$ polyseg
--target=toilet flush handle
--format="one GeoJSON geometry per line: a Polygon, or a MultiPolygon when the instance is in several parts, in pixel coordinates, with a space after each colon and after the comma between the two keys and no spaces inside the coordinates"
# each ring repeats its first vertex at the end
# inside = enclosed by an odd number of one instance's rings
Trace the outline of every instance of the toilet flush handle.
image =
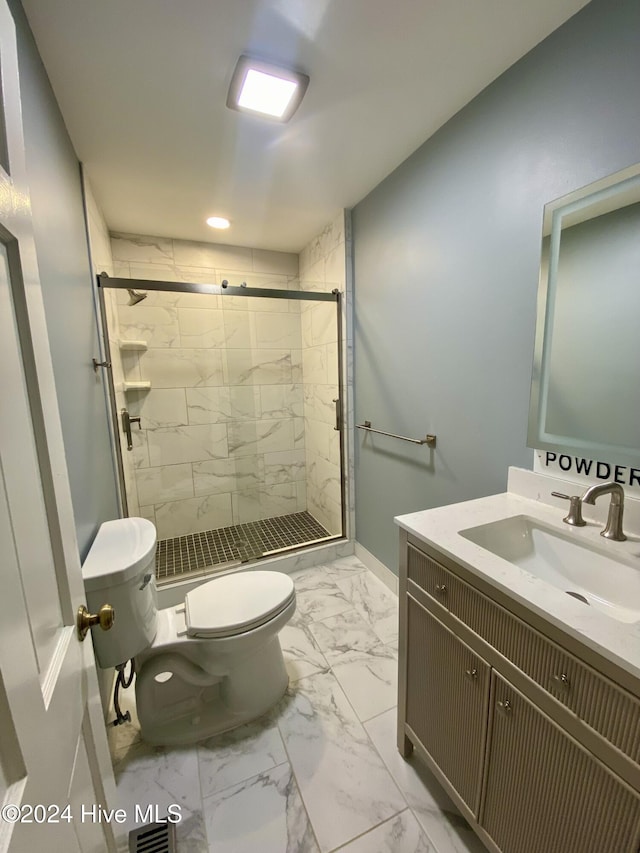
{"type": "Polygon", "coordinates": [[[91,614],[83,604],[78,608],[76,620],[77,634],[80,641],[84,640],[90,628],[98,624],[102,630],[109,630],[112,626],[115,620],[115,611],[112,605],[108,604],[104,604],[100,608],[97,614],[91,614]]]}

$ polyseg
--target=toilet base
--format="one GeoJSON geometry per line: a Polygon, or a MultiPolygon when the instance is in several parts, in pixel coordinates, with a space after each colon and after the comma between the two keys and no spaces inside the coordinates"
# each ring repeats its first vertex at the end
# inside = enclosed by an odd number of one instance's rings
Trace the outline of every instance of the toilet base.
{"type": "Polygon", "coordinates": [[[277,634],[257,650],[242,660],[233,659],[229,674],[211,674],[196,664],[172,652],[161,653],[145,658],[136,677],[136,703],[142,739],[151,744],[170,746],[191,744],[229,730],[262,716],[276,704],[284,694],[288,685],[288,678],[277,634]]]}

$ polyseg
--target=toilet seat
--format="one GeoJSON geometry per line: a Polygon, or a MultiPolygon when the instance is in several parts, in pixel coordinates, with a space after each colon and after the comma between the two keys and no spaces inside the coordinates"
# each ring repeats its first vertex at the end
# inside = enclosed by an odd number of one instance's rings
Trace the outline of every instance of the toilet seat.
{"type": "Polygon", "coordinates": [[[295,597],[295,589],[292,579],[284,573],[269,571],[239,572],[215,579],[197,587],[185,596],[185,617],[188,637],[207,639],[229,637],[260,627],[284,610],[295,597]]]}

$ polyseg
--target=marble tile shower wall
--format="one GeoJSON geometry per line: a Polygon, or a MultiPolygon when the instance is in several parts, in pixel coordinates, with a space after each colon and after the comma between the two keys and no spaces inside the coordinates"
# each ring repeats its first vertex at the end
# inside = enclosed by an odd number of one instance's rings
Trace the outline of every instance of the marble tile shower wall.
{"type": "MultiPolygon", "coordinates": [[[[341,533],[340,439],[335,427],[335,399],[339,394],[338,376],[338,329],[335,306],[331,303],[305,303],[301,310],[302,353],[304,394],[305,448],[307,475],[307,503],[309,512],[333,534],[341,533]]],[[[346,269],[348,232],[347,226],[348,214],[343,211],[313,240],[306,246],[300,255],[299,263],[300,289],[332,291],[336,287],[346,296],[340,321],[343,325],[343,340],[349,341],[351,336],[346,334],[346,315],[348,304],[346,269]]],[[[348,399],[343,401],[345,414],[348,410],[348,399]]],[[[343,386],[348,390],[348,383],[343,375],[343,386]]],[[[347,490],[350,482],[347,469],[347,490]]],[[[350,437],[345,429],[345,438],[350,437]]]]}
{"type": "MultiPolygon", "coordinates": [[[[136,487],[140,514],[155,521],[160,539],[305,510],[307,506],[301,318],[299,303],[280,300],[154,292],[136,306],[128,306],[126,291],[115,291],[120,340],[145,342],[147,349],[121,350],[125,381],[150,381],[149,390],[128,390],[126,396],[130,414],[141,417],[142,430],[133,432],[136,487]]],[[[289,289],[298,289],[298,255],[175,240],[114,234],[111,241],[115,276],[137,279],[219,283],[225,278],[232,285],[289,289]]]]}

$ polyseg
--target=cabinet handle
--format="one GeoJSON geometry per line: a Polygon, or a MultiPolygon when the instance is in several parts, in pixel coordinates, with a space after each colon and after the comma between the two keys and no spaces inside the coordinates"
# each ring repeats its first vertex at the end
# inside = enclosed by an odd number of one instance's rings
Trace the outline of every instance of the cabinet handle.
{"type": "Polygon", "coordinates": [[[470,680],[474,680],[477,679],[479,674],[477,668],[472,668],[474,669],[469,669],[465,670],[465,674],[470,680]]]}
{"type": "Polygon", "coordinates": [[[445,584],[436,584],[435,589],[438,594],[443,595],[447,593],[447,588],[445,584]]]}
{"type": "Polygon", "coordinates": [[[552,681],[555,686],[561,687],[567,689],[570,687],[570,683],[567,673],[562,673],[559,675],[556,674],[552,676],[552,681]]]}
{"type": "Polygon", "coordinates": [[[504,713],[508,714],[512,712],[512,705],[509,699],[503,701],[499,700],[497,703],[498,708],[504,713]]]}

